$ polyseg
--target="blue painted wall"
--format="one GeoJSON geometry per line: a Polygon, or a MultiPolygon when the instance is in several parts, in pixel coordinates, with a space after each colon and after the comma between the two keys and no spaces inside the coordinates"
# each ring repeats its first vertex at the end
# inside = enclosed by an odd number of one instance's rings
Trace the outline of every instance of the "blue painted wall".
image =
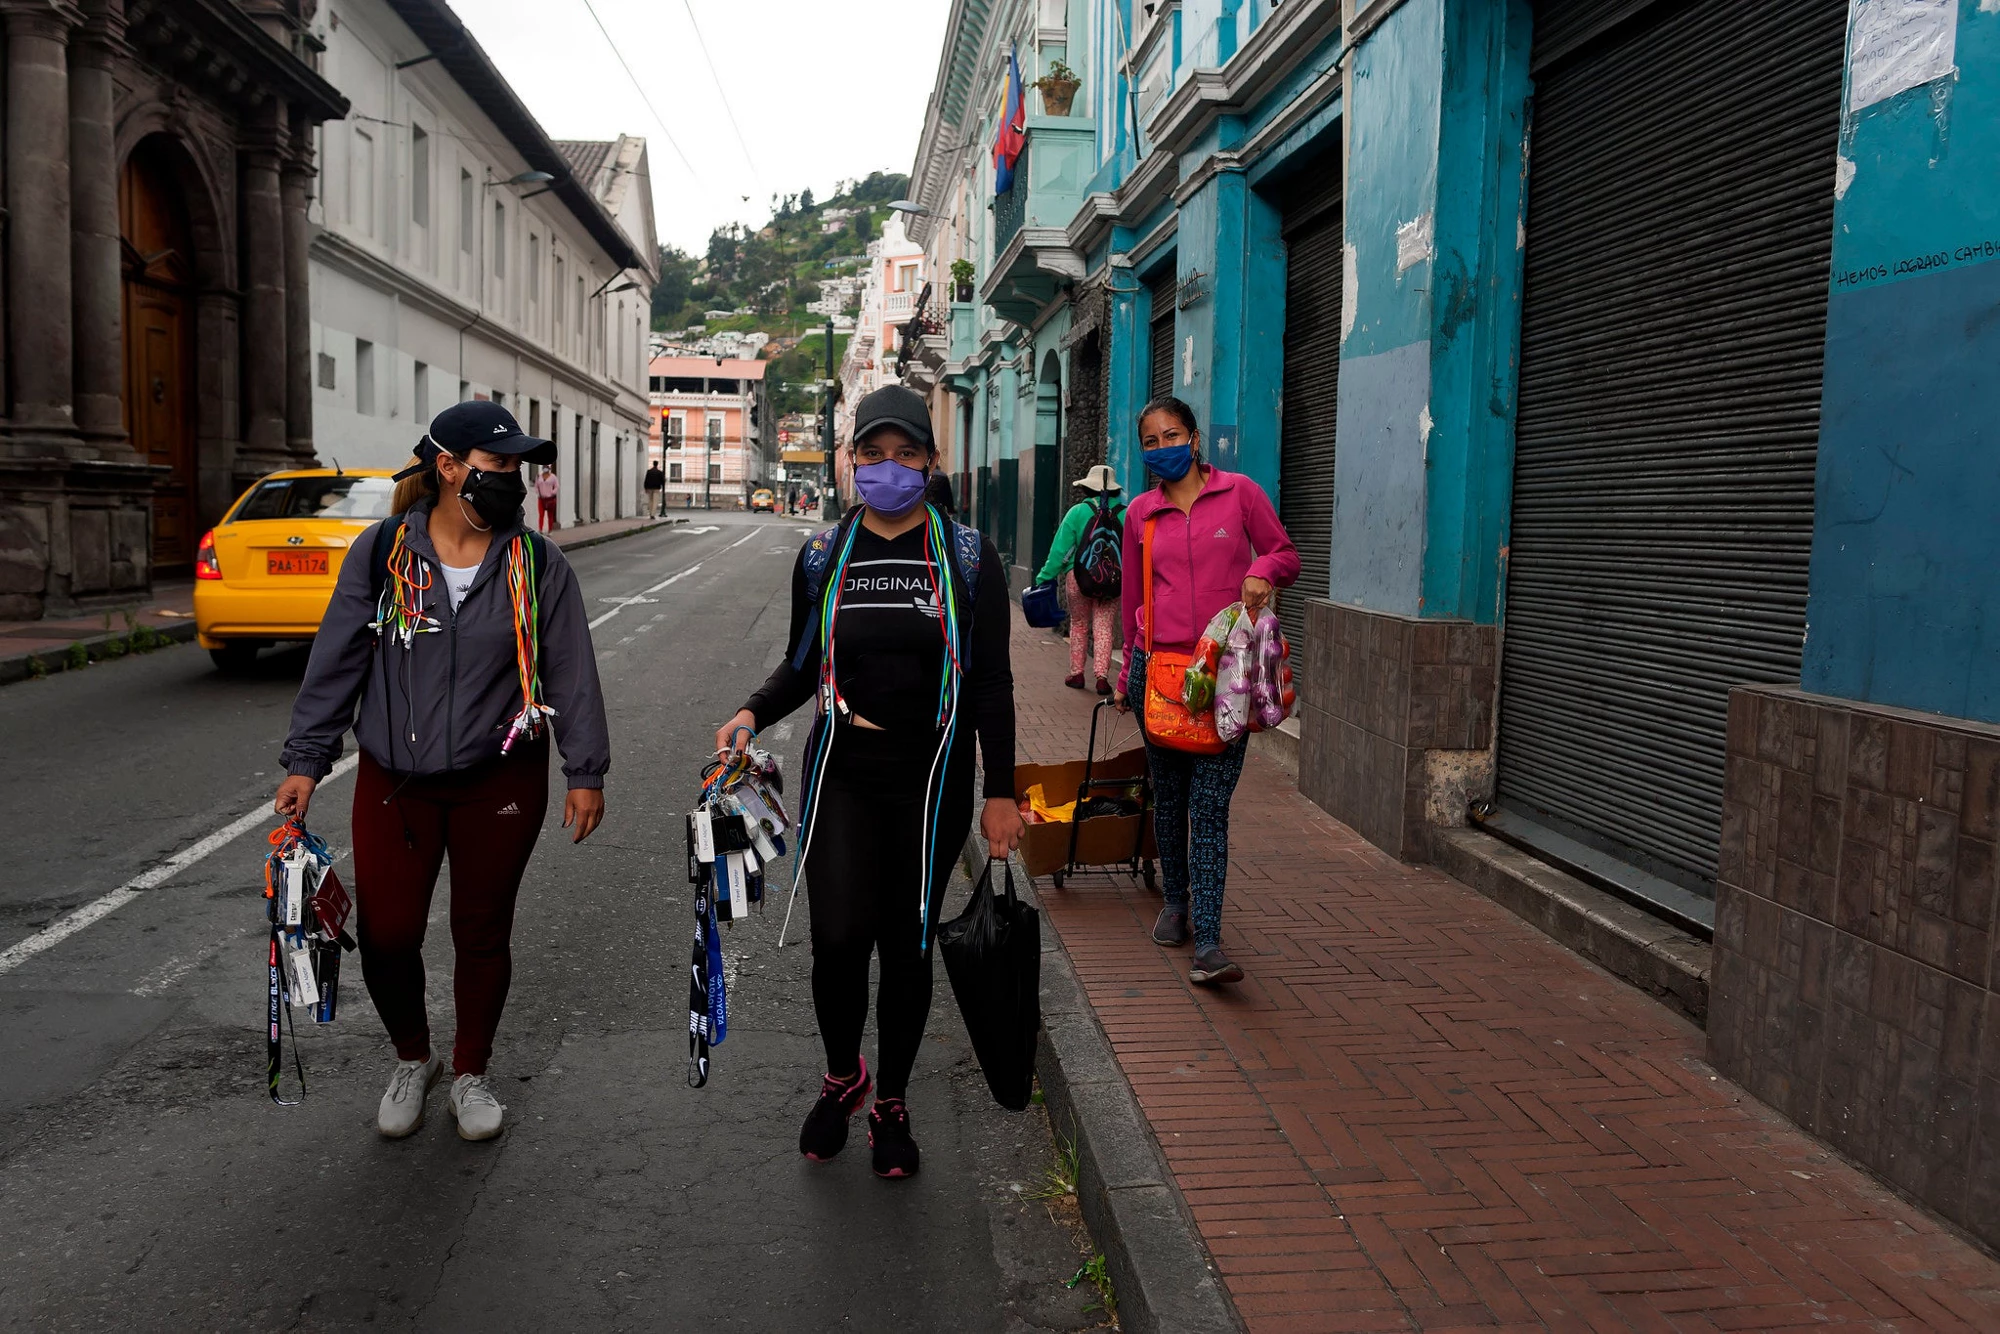
{"type": "Polygon", "coordinates": [[[1995,424],[2000,418],[2000,59],[2000,13],[1983,12],[1979,0],[1961,0],[1956,41],[1957,78],[1907,91],[1851,115],[1844,124],[1835,226],[1803,685],[1812,692],[2000,723],[2000,471],[1995,424]]]}
{"type": "Polygon", "coordinates": [[[1428,488],[1421,614],[1494,624],[1498,619],[1511,504],[1523,258],[1522,231],[1531,16],[1525,0],[1476,0],[1447,5],[1431,289],[1431,433],[1427,458],[1428,488]]]}
{"type": "Polygon", "coordinates": [[[1372,610],[1496,623],[1499,615],[1511,488],[1521,273],[1520,235],[1530,16],[1527,0],[1409,0],[1355,52],[1350,96],[1346,214],[1346,295],[1353,323],[1343,340],[1330,597],[1372,610]]]}

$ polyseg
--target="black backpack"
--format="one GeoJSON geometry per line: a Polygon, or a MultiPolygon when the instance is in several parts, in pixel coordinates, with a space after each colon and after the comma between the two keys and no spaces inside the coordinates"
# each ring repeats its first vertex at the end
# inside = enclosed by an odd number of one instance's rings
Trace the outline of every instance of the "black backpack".
{"type": "Polygon", "coordinates": [[[1122,517],[1112,509],[1108,498],[1101,496],[1080,540],[1073,566],[1078,591],[1085,597],[1097,600],[1118,599],[1122,584],[1122,517]]]}

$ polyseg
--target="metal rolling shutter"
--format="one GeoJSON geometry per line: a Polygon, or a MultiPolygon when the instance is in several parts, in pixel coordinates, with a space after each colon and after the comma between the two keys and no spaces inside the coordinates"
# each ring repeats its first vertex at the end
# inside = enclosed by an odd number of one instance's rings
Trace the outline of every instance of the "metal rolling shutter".
{"type": "Polygon", "coordinates": [[[1171,272],[1165,280],[1152,286],[1152,313],[1149,331],[1149,400],[1155,400],[1173,394],[1175,382],[1175,324],[1174,319],[1177,283],[1171,272]]]}
{"type": "Polygon", "coordinates": [[[1732,684],[1797,680],[1802,648],[1847,0],[1771,4],[1599,1],[1539,4],[1511,548],[1500,696],[1499,793],[1501,802],[1678,883],[1712,892],[1719,835],[1727,693],[1732,684]]]}
{"type": "Polygon", "coordinates": [[[1287,248],[1287,267],[1280,458],[1279,516],[1301,555],[1301,574],[1295,589],[1279,596],[1279,618],[1293,646],[1292,663],[1300,695],[1309,698],[1316,684],[1306,671],[1306,609],[1309,598],[1327,596],[1330,580],[1330,546],[1334,500],[1335,438],[1342,303],[1343,218],[1341,185],[1336,165],[1322,184],[1286,209],[1284,237],[1287,248]]]}

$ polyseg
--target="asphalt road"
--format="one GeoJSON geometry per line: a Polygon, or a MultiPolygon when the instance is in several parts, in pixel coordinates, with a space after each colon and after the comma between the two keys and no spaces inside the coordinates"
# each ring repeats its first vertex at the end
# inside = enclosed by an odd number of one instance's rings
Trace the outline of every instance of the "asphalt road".
{"type": "MultiPolygon", "coordinates": [[[[0,1294],[0,1324],[18,1329],[551,1328],[702,1330],[1075,1330],[1096,1324],[1089,1285],[1062,1286],[1088,1253],[1061,1211],[1029,1198],[1055,1160],[1045,1116],[1001,1112],[984,1090],[943,977],[909,1102],[925,1168],[908,1183],[873,1178],[860,1122],[846,1155],[821,1168],[798,1157],[795,1138],[821,1072],[804,945],[775,949],[782,904],[728,931],[732,1023],[706,1090],[685,1087],[685,970],[691,932],[679,823],[713,733],[782,652],[790,563],[807,528],[797,520],[735,516],[592,547],[571,556],[592,606],[615,747],[604,826],[580,848],[560,832],[556,798],[519,905],[513,987],[492,1070],[509,1110],[507,1133],[487,1145],[458,1141],[439,1086],[421,1132],[392,1144],[373,1133],[373,1113],[393,1058],[351,959],[336,1025],[300,1028],[310,1090],[300,1107],[275,1108],[263,1094],[263,821],[61,941],[7,967],[9,950],[260,808],[267,807],[303,650],[272,651],[248,679],[218,676],[203,653],[186,646],[0,689],[0,1294]]],[[[447,892],[439,893],[430,935],[434,1036],[449,1047],[447,892]]],[[[344,852],[352,775],[321,785],[311,824],[344,852]]],[[[766,735],[795,777],[804,716],[766,735]]]]}

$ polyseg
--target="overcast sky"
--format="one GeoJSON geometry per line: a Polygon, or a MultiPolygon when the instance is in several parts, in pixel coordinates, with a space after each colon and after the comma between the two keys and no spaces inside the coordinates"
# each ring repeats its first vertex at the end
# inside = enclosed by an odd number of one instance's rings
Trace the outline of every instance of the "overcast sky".
{"type": "Polygon", "coordinates": [[[699,254],[714,226],[729,221],[760,223],[770,216],[770,196],[810,188],[823,199],[837,180],[911,168],[938,59],[950,0],[590,0],[645,89],[644,99],[618,64],[582,0],[451,0],[454,8],[552,138],[607,139],[622,131],[647,138],[660,240],[699,254]],[[689,21],[690,3],[748,150],[739,145],[689,21]],[[649,98],[688,160],[685,166],[645,103],[649,98]]]}

